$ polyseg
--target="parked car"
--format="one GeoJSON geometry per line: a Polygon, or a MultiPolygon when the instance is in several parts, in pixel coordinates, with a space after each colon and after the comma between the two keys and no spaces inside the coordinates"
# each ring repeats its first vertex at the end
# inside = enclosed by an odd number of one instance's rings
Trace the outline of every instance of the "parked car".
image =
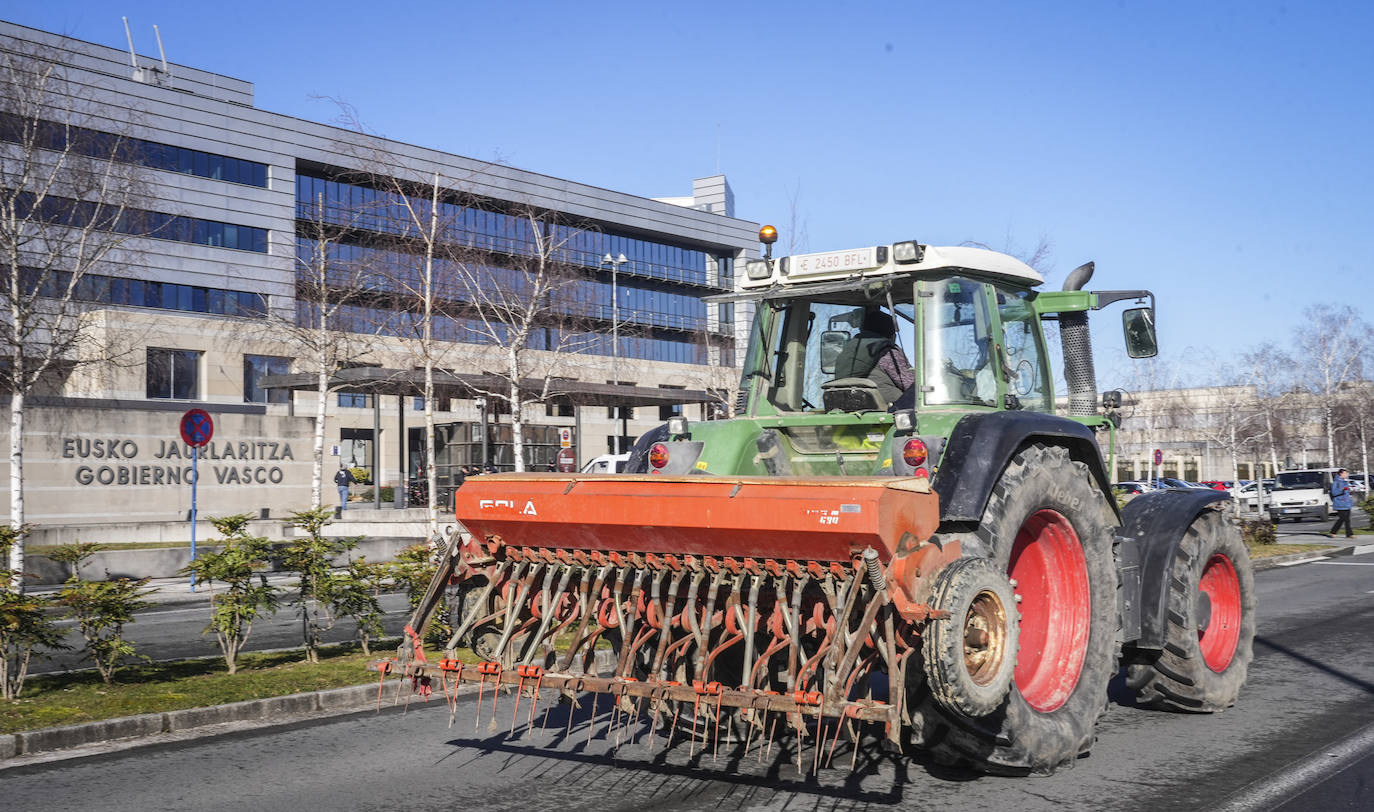
{"type": "MultiPolygon", "coordinates": [[[[1231,495],[1239,504],[1242,511],[1254,512],[1258,510],[1258,495],[1261,484],[1252,481],[1230,489],[1231,495]]],[[[1270,502],[1269,494],[1274,488],[1274,480],[1265,480],[1262,484],[1266,507],[1270,502]]]]}
{"type": "Polygon", "coordinates": [[[1171,477],[1161,477],[1151,482],[1158,488],[1197,489],[1205,489],[1205,486],[1198,484],[1171,477]]]}
{"type": "Polygon", "coordinates": [[[622,473],[629,459],[630,454],[621,454],[617,455],[607,454],[596,457],[582,468],[581,473],[622,473]]]}
{"type": "Polygon", "coordinates": [[[1210,480],[1206,480],[1199,483],[1201,485],[1214,490],[1221,490],[1228,491],[1236,485],[1233,481],[1210,480]]]}
{"type": "Polygon", "coordinates": [[[1127,481],[1112,484],[1113,490],[1119,494],[1137,495],[1154,490],[1147,482],[1139,481],[1127,481]]]}

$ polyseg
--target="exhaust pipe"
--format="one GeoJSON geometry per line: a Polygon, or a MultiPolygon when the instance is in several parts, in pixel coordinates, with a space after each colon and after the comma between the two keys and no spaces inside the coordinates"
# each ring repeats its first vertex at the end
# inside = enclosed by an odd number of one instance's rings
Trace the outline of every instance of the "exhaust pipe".
{"type": "MultiPolygon", "coordinates": [[[[1076,416],[1093,415],[1097,414],[1097,399],[1095,373],[1088,319],[1088,314],[1084,311],[1061,313],[1059,319],[1061,340],[1066,380],[1069,391],[1069,413],[1076,416]]],[[[1063,287],[1065,291],[1079,291],[1090,281],[1096,266],[1090,261],[1074,269],[1067,277],[1063,287]]]]}

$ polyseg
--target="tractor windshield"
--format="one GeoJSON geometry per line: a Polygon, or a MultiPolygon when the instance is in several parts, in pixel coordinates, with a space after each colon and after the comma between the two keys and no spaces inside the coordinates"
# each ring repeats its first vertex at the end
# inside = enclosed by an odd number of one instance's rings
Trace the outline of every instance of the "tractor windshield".
{"type": "Polygon", "coordinates": [[[789,299],[774,326],[775,332],[768,343],[774,350],[770,399],[775,406],[787,411],[825,410],[825,385],[846,381],[870,382],[876,396],[870,408],[887,410],[913,382],[913,373],[905,348],[912,347],[914,310],[909,300],[897,302],[890,309],[885,301],[873,302],[848,293],[832,297],[811,299],[789,299]]]}

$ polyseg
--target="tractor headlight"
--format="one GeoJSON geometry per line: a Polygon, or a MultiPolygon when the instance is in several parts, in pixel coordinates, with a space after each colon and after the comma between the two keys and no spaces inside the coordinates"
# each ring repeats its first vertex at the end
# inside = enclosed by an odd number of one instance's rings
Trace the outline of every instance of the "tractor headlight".
{"type": "Polygon", "coordinates": [[[893,244],[892,248],[894,261],[903,264],[916,263],[922,260],[924,251],[923,247],[913,240],[893,244]]]}
{"type": "Polygon", "coordinates": [[[768,278],[772,275],[772,270],[770,264],[767,260],[757,259],[759,260],[749,260],[746,264],[746,271],[747,275],[750,280],[763,280],[768,278]]]}
{"type": "Polygon", "coordinates": [[[672,436],[679,437],[687,435],[689,431],[689,423],[686,417],[680,416],[676,416],[668,419],[667,424],[668,433],[672,436]]]}
{"type": "Polygon", "coordinates": [[[914,409],[903,409],[893,413],[894,428],[899,431],[906,432],[910,432],[915,431],[917,424],[917,417],[914,409]]]}

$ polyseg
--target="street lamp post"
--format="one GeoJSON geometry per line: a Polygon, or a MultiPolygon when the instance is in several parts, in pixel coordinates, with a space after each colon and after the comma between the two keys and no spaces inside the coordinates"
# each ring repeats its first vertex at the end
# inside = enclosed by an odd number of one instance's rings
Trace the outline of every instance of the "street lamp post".
{"type": "MultiPolygon", "coordinates": [[[[629,261],[623,252],[614,258],[610,253],[604,255],[600,263],[604,266],[609,265],[611,270],[612,288],[612,332],[613,344],[612,353],[613,383],[618,386],[620,382],[619,369],[618,326],[618,268],[629,261]]],[[[622,453],[622,437],[628,432],[626,416],[623,405],[618,407],[621,419],[621,430],[614,443],[614,454],[622,453]]]]}

